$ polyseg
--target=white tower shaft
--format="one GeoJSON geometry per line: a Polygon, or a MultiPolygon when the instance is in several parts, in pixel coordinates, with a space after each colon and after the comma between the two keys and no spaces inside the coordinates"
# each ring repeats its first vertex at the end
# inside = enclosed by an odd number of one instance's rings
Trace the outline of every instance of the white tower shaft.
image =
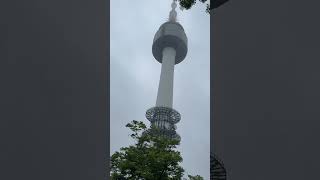
{"type": "Polygon", "coordinates": [[[157,107],[162,106],[172,108],[173,102],[173,89],[174,71],[175,59],[176,55],[176,51],[174,48],[170,47],[165,47],[162,52],[162,63],[160,79],[156,104],[157,107]]]}
{"type": "Polygon", "coordinates": [[[151,123],[151,127],[156,127],[160,129],[160,131],[156,131],[152,128],[145,132],[152,135],[160,136],[159,135],[168,137],[174,139],[180,140],[180,136],[175,132],[176,128],[175,124],[179,122],[181,118],[181,116],[179,112],[172,108],[173,104],[173,92],[174,70],[174,66],[184,60],[186,56],[188,48],[187,47],[187,37],[182,26],[176,21],[177,14],[175,8],[177,7],[176,0],[173,0],[172,9],[169,16],[169,20],[161,25],[159,29],[156,33],[153,40],[152,49],[152,53],[156,60],[162,64],[159,84],[157,97],[156,106],[151,108],[146,111],[146,117],[151,123]]]}

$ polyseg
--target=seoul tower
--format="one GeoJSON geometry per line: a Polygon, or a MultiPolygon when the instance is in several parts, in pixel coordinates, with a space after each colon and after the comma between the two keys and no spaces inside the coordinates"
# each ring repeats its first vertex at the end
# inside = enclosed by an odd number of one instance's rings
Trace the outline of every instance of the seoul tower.
{"type": "MultiPolygon", "coordinates": [[[[162,24],[159,29],[156,33],[153,40],[152,51],[154,57],[161,65],[161,69],[160,80],[158,90],[157,98],[155,107],[148,109],[146,113],[146,118],[151,122],[151,126],[155,127],[160,130],[157,131],[157,135],[160,135],[175,139],[179,139],[180,141],[180,136],[176,132],[176,126],[175,124],[179,122],[181,118],[180,113],[173,108],[173,93],[174,71],[174,66],[178,64],[184,60],[187,54],[188,49],[187,46],[187,37],[182,26],[177,21],[177,13],[175,10],[177,6],[176,1],[177,0],[173,0],[171,5],[172,9],[170,12],[168,21],[162,24]]],[[[147,132],[152,133],[151,130],[147,132]]]]}

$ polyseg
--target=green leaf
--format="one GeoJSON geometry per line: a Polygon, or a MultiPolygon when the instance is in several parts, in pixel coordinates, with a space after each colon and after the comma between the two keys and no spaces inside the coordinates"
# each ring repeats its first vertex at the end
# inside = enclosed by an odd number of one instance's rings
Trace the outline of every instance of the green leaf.
{"type": "MultiPolygon", "coordinates": [[[[184,169],[179,165],[182,161],[181,153],[176,150],[176,146],[180,143],[179,140],[174,140],[167,138],[154,135],[155,133],[152,135],[148,134],[142,135],[143,131],[147,130],[146,126],[143,122],[134,120],[126,125],[132,131],[131,138],[135,139],[138,142],[136,144],[126,147],[120,148],[120,151],[115,152],[111,157],[111,179],[114,180],[124,179],[143,180],[155,180],[159,179],[164,180],[179,180],[183,177],[184,169]]],[[[156,128],[148,129],[155,132],[158,130],[156,128]]]]}

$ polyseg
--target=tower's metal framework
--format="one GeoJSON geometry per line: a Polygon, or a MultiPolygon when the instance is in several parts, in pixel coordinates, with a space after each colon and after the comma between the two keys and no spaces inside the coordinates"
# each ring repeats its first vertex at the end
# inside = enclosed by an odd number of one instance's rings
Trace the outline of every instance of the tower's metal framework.
{"type": "Polygon", "coordinates": [[[217,156],[213,154],[213,156],[211,153],[210,158],[210,180],[226,180],[227,178],[226,170],[223,163],[217,156]]]}

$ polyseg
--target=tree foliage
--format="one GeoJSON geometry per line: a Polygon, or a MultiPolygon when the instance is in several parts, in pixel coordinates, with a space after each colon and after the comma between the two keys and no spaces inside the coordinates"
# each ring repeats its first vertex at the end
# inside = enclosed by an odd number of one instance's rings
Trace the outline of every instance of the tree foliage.
{"type": "MultiPolygon", "coordinates": [[[[180,144],[179,140],[175,140],[164,137],[158,136],[152,136],[147,133],[142,133],[147,129],[145,123],[135,120],[125,126],[130,128],[132,132],[131,137],[135,140],[135,144],[128,147],[123,147],[118,151],[114,153],[111,157],[111,180],[124,180],[128,179],[133,180],[179,180],[183,177],[184,169],[178,164],[182,162],[181,154],[176,150],[176,146],[180,144]]],[[[152,130],[156,131],[156,128],[152,127],[151,131],[152,130]]]]}
{"type": "Polygon", "coordinates": [[[191,180],[204,180],[203,177],[202,177],[198,175],[194,176],[188,175],[188,178],[191,180]]]}
{"type": "MultiPolygon", "coordinates": [[[[228,1],[229,0],[209,0],[211,1],[205,0],[198,0],[202,3],[206,3],[207,6],[206,11],[208,13],[212,12],[210,11],[220,6],[228,1]]],[[[189,10],[187,9],[190,9],[195,3],[196,5],[197,0],[178,0],[181,7],[181,8],[189,10]]]]}

